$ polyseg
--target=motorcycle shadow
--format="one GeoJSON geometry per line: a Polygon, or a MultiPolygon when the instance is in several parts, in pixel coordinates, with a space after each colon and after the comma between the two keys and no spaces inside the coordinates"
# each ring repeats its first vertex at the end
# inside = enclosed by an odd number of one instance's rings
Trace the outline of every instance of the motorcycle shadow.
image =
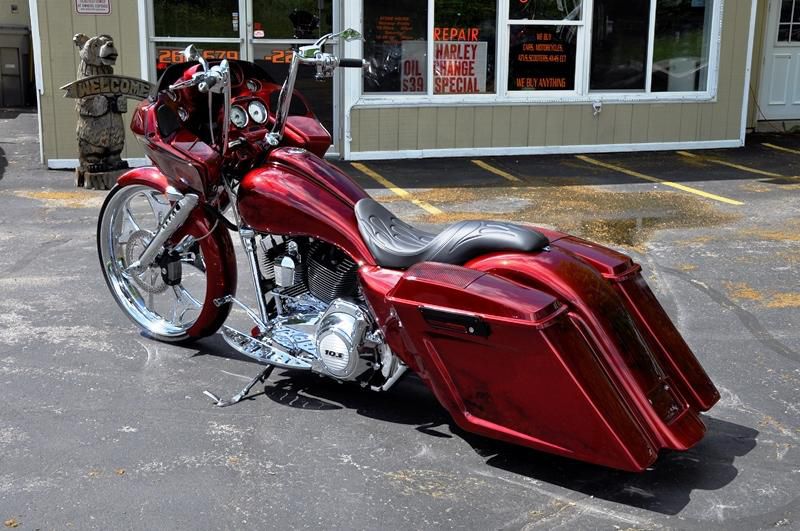
{"type": "MultiPolygon", "coordinates": [[[[493,467],[620,504],[668,515],[676,515],[689,503],[692,490],[718,490],[732,482],[739,474],[734,460],[749,453],[756,445],[758,430],[705,415],[703,419],[707,429],[706,435],[699,444],[685,452],[663,451],[656,462],[643,473],[625,472],[554,456],[528,449],[484,439],[471,443],[478,453],[487,458],[487,464],[493,467]]],[[[465,438],[474,437],[467,434],[465,438]]]]}
{"type": "Polygon", "coordinates": [[[304,372],[285,371],[277,377],[286,376],[281,379],[271,378],[264,390],[264,396],[284,406],[315,410],[347,409],[354,410],[360,415],[377,420],[415,426],[417,430],[428,435],[441,438],[451,438],[450,430],[436,431],[437,427],[447,427],[451,425],[450,417],[418,377],[412,374],[406,376],[387,393],[375,393],[363,390],[354,384],[341,384],[327,378],[304,372]]]}
{"type": "Polygon", "coordinates": [[[444,438],[458,437],[464,440],[491,466],[504,471],[561,487],[615,503],[668,515],[678,514],[689,502],[693,490],[718,490],[732,482],[739,474],[734,461],[755,449],[758,430],[709,416],[704,416],[707,432],[703,440],[695,447],[685,452],[664,451],[651,468],[641,473],[631,473],[589,464],[478,436],[461,430],[418,377],[410,373],[386,394],[361,391],[355,384],[343,384],[305,372],[283,371],[272,375],[262,392],[250,396],[257,400],[262,395],[283,406],[312,410],[351,409],[363,416],[383,421],[414,426],[416,430],[429,436],[444,438]]]}
{"type": "Polygon", "coordinates": [[[308,409],[354,409],[360,414],[374,419],[411,425],[418,431],[430,436],[463,438],[491,466],[501,470],[558,486],[619,504],[669,515],[678,514],[687,505],[693,490],[718,490],[732,482],[739,475],[734,461],[755,449],[758,430],[708,416],[703,417],[707,427],[706,436],[698,445],[686,452],[665,451],[651,468],[642,473],[624,472],[560,457],[470,434],[458,428],[421,381],[413,375],[403,380],[389,393],[368,393],[305,373],[301,374],[286,372],[284,378],[275,381],[273,377],[265,389],[264,395],[279,404],[308,409]]]}

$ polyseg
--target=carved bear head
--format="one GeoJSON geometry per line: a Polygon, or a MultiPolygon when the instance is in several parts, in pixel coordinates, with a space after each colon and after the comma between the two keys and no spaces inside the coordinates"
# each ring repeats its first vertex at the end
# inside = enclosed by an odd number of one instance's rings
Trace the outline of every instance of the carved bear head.
{"type": "Polygon", "coordinates": [[[79,54],[81,59],[85,64],[97,66],[105,65],[110,66],[114,65],[118,55],[112,38],[108,35],[100,35],[90,38],[84,34],[80,33],[73,36],[73,41],[80,50],[79,54]]]}

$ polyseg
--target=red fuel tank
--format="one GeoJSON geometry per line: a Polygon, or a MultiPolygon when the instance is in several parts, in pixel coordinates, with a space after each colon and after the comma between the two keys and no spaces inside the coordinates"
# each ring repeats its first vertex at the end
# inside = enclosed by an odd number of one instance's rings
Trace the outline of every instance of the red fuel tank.
{"type": "Polygon", "coordinates": [[[263,166],[251,171],[243,178],[239,190],[239,211],[245,223],[257,231],[283,235],[307,235],[335,245],[345,251],[360,265],[373,265],[374,261],[359,232],[353,206],[360,199],[369,196],[350,177],[305,149],[289,147],[273,151],[263,166]]]}

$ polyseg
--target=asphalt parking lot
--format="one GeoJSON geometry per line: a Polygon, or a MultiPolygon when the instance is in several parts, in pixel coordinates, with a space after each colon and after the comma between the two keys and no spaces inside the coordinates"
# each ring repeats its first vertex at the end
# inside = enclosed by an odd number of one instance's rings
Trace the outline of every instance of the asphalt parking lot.
{"type": "MultiPolygon", "coordinates": [[[[156,343],[140,335],[108,295],[96,258],[95,223],[105,192],[75,190],[71,173],[39,169],[35,114],[0,114],[0,295],[0,523],[21,529],[239,529],[243,528],[386,529],[719,529],[800,528],[800,136],[750,136],[747,147],[739,150],[370,162],[339,165],[406,221],[432,227],[462,219],[478,217],[528,221],[571,232],[627,252],[643,265],[648,281],[721,392],[722,399],[704,418],[709,431],[700,445],[685,453],[664,453],[652,469],[639,475],[614,471],[487,440],[458,430],[420,381],[410,377],[382,395],[302,374],[276,371],[255,398],[226,409],[214,409],[202,391],[234,392],[260,369],[212,337],[188,348],[156,343]]],[[[242,274],[241,292],[249,288],[242,274]]]]}

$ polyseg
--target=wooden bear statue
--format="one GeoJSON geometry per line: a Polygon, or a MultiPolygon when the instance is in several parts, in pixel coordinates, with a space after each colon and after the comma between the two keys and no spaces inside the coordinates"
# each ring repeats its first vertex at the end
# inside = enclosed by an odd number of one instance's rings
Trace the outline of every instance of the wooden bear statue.
{"type": "MultiPolygon", "coordinates": [[[[123,96],[94,95],[78,99],[76,105],[78,119],[76,131],[79,149],[79,166],[76,170],[76,185],[91,188],[110,188],[115,182],[120,170],[128,168],[127,162],[122,159],[120,155],[124,146],[125,132],[122,114],[127,111],[127,99],[123,96]]],[[[80,32],[73,37],[74,44],[79,48],[80,61],[78,79],[99,75],[111,75],[118,54],[112,38],[107,35],[100,35],[90,38],[80,32]]]]}

